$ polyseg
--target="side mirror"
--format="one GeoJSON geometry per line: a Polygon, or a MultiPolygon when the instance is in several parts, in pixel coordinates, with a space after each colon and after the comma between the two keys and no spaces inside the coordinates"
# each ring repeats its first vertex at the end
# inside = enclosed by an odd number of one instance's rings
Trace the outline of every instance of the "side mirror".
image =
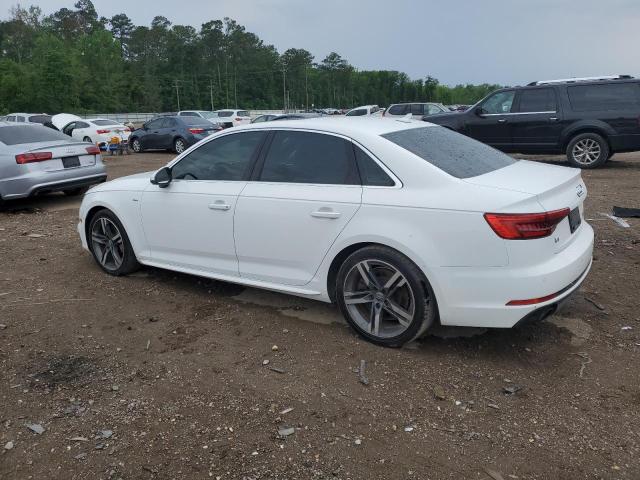
{"type": "Polygon", "coordinates": [[[479,107],[475,109],[475,114],[478,116],[482,116],[487,113],[486,112],[482,107],[479,107]]]}
{"type": "Polygon", "coordinates": [[[171,183],[172,179],[172,173],[170,167],[163,167],[155,173],[154,177],[150,181],[153,185],[157,185],[161,188],[166,188],[171,183]]]}

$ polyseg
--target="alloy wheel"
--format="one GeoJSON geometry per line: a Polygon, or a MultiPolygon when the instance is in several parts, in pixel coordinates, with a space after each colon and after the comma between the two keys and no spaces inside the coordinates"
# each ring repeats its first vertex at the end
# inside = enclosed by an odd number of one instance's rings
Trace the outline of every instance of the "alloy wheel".
{"type": "Polygon", "coordinates": [[[122,266],[124,259],[124,243],[122,235],[120,231],[113,221],[106,217],[100,217],[93,225],[91,231],[91,239],[93,251],[97,259],[104,268],[111,271],[117,270],[122,266]]]}
{"type": "Polygon", "coordinates": [[[572,156],[577,163],[584,165],[591,165],[599,159],[602,153],[601,145],[595,140],[591,138],[584,138],[575,143],[572,152],[572,156]]]}
{"type": "Polygon", "coordinates": [[[350,269],[345,278],[343,292],[343,299],[351,319],[364,331],[379,338],[389,338],[399,336],[410,327],[413,321],[416,307],[416,301],[414,293],[409,283],[403,274],[394,266],[386,262],[375,259],[367,259],[359,262],[350,269]]]}
{"type": "Polygon", "coordinates": [[[134,151],[134,152],[138,153],[141,151],[141,147],[140,140],[136,139],[134,139],[132,143],[132,148],[134,151]]]}
{"type": "Polygon", "coordinates": [[[180,154],[180,153],[184,152],[185,148],[185,145],[183,140],[179,139],[175,141],[175,147],[176,153],[180,154]]]}

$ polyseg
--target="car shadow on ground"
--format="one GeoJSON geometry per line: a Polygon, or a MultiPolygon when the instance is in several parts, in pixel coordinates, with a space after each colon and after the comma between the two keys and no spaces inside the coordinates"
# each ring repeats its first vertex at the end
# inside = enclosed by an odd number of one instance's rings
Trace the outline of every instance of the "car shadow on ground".
{"type": "Polygon", "coordinates": [[[23,199],[9,200],[5,201],[0,204],[0,213],[31,213],[39,211],[59,211],[73,209],[79,209],[82,200],[82,196],[70,196],[66,195],[61,192],[51,193],[23,199]]]}

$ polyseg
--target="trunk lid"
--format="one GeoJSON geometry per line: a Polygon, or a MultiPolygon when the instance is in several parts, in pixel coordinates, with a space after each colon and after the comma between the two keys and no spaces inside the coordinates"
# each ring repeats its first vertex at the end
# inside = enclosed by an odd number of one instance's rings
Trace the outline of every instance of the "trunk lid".
{"type": "MultiPolygon", "coordinates": [[[[567,208],[573,212],[571,223],[568,217],[563,219],[551,236],[536,241],[549,243],[555,252],[559,252],[569,245],[581,227],[575,225],[584,221],[583,205],[587,194],[587,189],[581,177],[581,170],[573,168],[521,160],[510,166],[482,175],[463,180],[469,183],[497,189],[516,191],[534,195],[540,206],[539,212],[559,210],[567,208]]],[[[509,212],[512,213],[539,213],[528,211],[509,212]]]]}
{"type": "Polygon", "coordinates": [[[27,168],[50,172],[92,166],[96,165],[96,155],[87,152],[87,148],[93,146],[85,142],[71,143],[64,141],[57,142],[43,142],[40,144],[30,144],[28,149],[21,149],[21,153],[30,153],[51,152],[51,159],[32,163],[24,164],[27,168]]]}

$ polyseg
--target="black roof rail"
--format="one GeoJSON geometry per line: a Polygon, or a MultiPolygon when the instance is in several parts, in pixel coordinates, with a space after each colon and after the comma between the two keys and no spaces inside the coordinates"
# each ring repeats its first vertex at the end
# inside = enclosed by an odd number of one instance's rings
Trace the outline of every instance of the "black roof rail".
{"type": "Polygon", "coordinates": [[[616,80],[633,79],[634,77],[630,75],[615,75],[611,76],[587,77],[581,77],[561,79],[552,80],[536,81],[527,84],[527,86],[532,86],[552,84],[565,83],[572,83],[593,81],[612,80],[616,80]]]}

